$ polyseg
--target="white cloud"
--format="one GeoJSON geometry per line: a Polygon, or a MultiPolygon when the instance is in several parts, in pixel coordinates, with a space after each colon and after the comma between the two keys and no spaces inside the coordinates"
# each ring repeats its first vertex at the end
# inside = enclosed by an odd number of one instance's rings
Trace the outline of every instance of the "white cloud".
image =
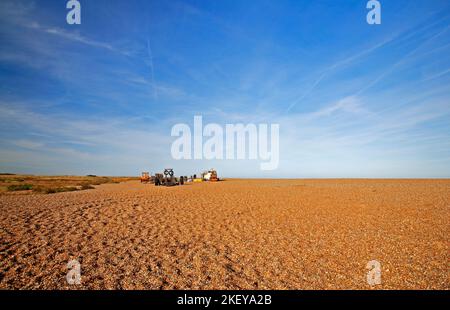
{"type": "Polygon", "coordinates": [[[45,144],[31,140],[27,140],[19,139],[21,140],[13,141],[14,146],[15,145],[23,148],[30,149],[40,149],[45,146],[43,145],[45,144]]]}

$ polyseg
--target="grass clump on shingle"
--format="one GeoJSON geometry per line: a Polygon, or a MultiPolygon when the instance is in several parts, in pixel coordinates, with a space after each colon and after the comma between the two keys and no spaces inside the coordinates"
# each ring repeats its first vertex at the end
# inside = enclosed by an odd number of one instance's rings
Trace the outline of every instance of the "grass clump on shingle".
{"type": "Polygon", "coordinates": [[[8,191],[17,191],[30,190],[34,187],[30,184],[12,184],[14,185],[9,185],[7,188],[8,191]]]}

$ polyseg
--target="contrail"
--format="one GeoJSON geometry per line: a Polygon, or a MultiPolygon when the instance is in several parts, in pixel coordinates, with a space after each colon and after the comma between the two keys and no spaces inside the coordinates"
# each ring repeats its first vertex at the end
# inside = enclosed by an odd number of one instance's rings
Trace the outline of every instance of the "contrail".
{"type": "Polygon", "coordinates": [[[154,77],[154,70],[152,52],[148,38],[147,41],[147,50],[150,63],[149,63],[151,74],[151,82],[153,90],[153,96],[156,101],[158,99],[157,88],[155,84],[154,77]]]}
{"type": "MultiPolygon", "coordinates": [[[[330,67],[326,68],[314,82],[307,92],[306,92],[296,100],[292,103],[288,107],[285,112],[288,113],[294,106],[300,102],[306,97],[310,95],[321,82],[324,78],[331,74],[334,69],[352,62],[352,61],[368,54],[392,42],[397,41],[401,42],[401,41],[406,39],[445,20],[449,16],[445,16],[438,20],[433,23],[410,33],[405,36],[401,37],[402,34],[408,31],[399,32],[391,36],[385,40],[363,51],[331,65],[330,67]]],[[[380,76],[373,81],[366,87],[356,93],[359,94],[375,84],[383,77],[395,68],[391,68],[385,72],[380,76]]],[[[419,48],[430,40],[444,32],[449,28],[447,27],[441,32],[440,32],[422,44],[417,48],[406,56],[398,63],[394,65],[394,67],[398,66],[404,59],[411,56],[419,48]]]]}
{"type": "Polygon", "coordinates": [[[402,64],[412,56],[422,47],[434,39],[447,31],[450,27],[450,26],[447,26],[447,27],[437,33],[436,33],[426,40],[424,41],[420,44],[414,49],[403,57],[397,62],[395,64],[391,65],[389,69],[388,69],[371,82],[355,94],[353,95],[359,95],[376,84],[383,78],[394,71],[398,66],[402,64]]]}

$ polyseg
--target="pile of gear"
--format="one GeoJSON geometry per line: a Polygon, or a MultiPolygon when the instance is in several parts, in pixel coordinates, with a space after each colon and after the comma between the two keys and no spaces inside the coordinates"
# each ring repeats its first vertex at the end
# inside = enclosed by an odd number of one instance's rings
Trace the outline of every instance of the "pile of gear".
{"type": "Polygon", "coordinates": [[[186,176],[181,176],[178,178],[174,176],[174,172],[172,168],[166,168],[163,173],[157,173],[153,176],[150,175],[149,172],[142,172],[140,179],[141,183],[151,183],[156,185],[154,186],[171,186],[182,185],[186,182],[201,182],[205,181],[214,182],[219,181],[216,170],[212,169],[202,173],[200,178],[197,178],[197,175],[190,176],[189,178],[186,176]]]}

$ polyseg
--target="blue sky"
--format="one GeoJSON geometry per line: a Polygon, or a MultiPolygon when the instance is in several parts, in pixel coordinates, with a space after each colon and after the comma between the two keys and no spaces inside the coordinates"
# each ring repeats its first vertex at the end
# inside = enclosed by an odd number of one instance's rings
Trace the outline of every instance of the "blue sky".
{"type": "Polygon", "coordinates": [[[156,172],[172,166],[177,174],[191,174],[213,167],[224,177],[450,177],[450,2],[446,0],[414,1],[382,1],[382,25],[367,25],[366,0],[304,1],[231,1],[81,1],[81,25],[67,25],[65,1],[3,1],[0,6],[0,173],[134,175],[146,170],[156,172]],[[280,123],[280,163],[277,170],[261,172],[258,160],[172,160],[171,155],[171,127],[177,123],[192,124],[194,115],[202,115],[204,123],[280,123]]]}

